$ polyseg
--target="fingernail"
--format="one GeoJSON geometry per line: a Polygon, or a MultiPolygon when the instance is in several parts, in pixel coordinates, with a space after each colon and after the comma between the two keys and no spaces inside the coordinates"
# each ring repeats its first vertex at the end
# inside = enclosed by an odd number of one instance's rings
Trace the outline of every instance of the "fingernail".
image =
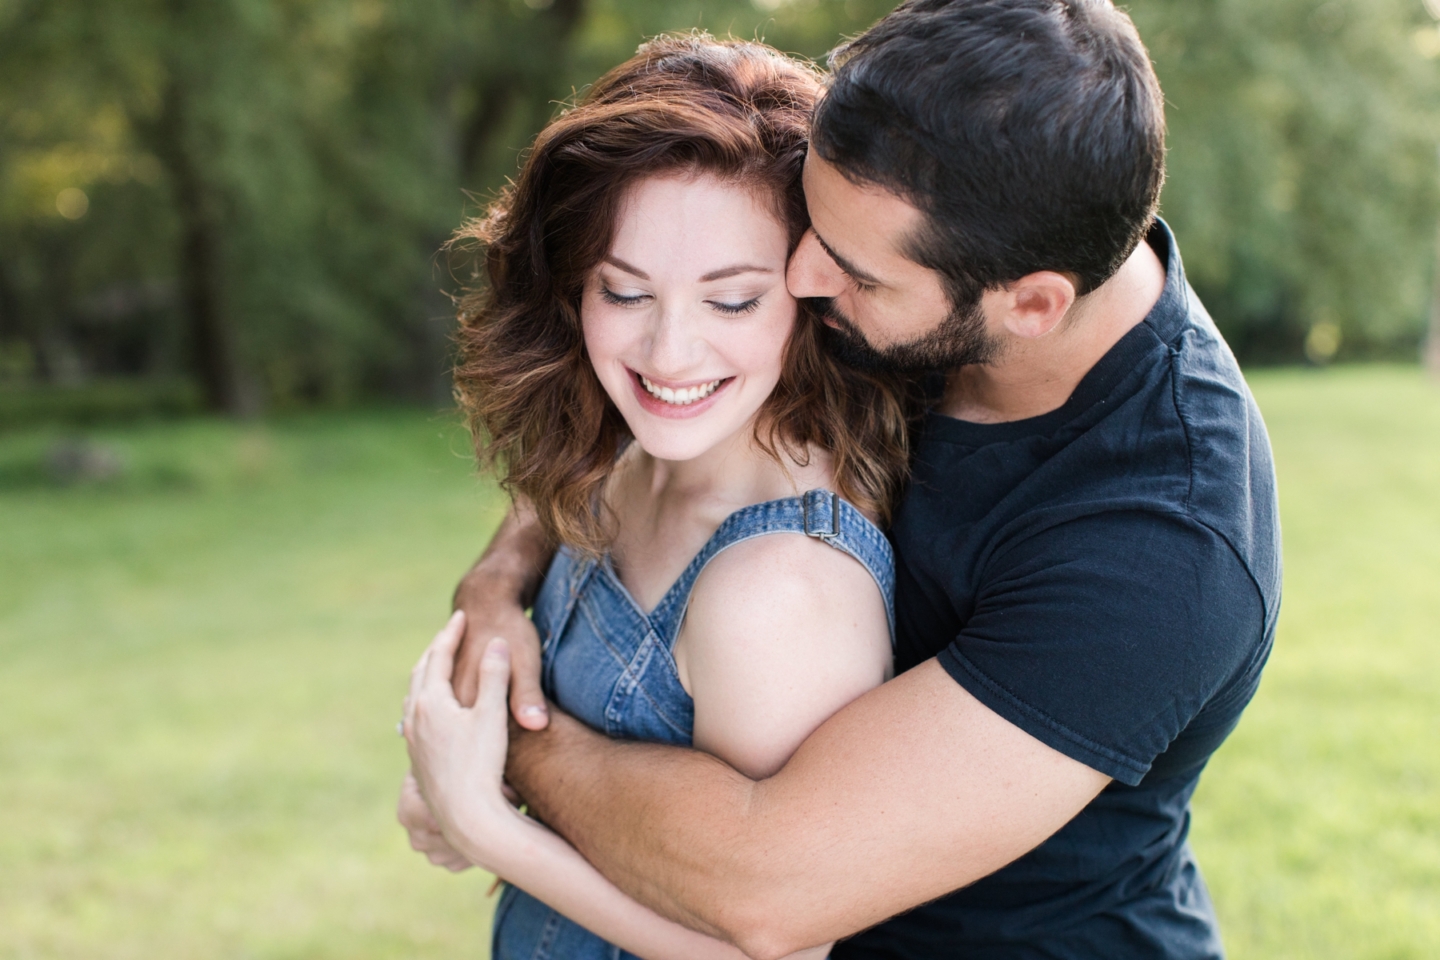
{"type": "Polygon", "coordinates": [[[522,715],[529,717],[541,717],[545,715],[546,711],[544,707],[535,705],[530,705],[522,708],[521,711],[522,715]]]}
{"type": "Polygon", "coordinates": [[[486,656],[493,659],[499,659],[508,657],[508,644],[503,637],[494,637],[491,641],[486,650],[486,656]]]}

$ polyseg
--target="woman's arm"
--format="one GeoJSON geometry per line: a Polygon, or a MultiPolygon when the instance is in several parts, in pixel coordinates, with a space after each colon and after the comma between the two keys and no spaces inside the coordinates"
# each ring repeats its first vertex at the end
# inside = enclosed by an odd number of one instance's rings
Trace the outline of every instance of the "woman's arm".
{"type": "MultiPolygon", "coordinates": [[[[502,877],[598,935],[647,960],[744,960],[744,954],[734,947],[663,918],[628,897],[607,880],[562,838],[509,805],[500,791],[508,737],[505,695],[510,673],[510,652],[505,640],[497,638],[486,647],[479,665],[479,697],[476,708],[461,707],[450,684],[456,650],[464,631],[464,614],[457,613],[440,633],[414,670],[404,726],[416,780],[450,846],[474,863],[502,877]]],[[[402,822],[406,822],[404,795],[402,791],[402,822]]]]}
{"type": "Polygon", "coordinates": [[[839,709],[887,680],[892,670],[892,651],[884,597],[869,572],[856,559],[814,538],[795,534],[774,534],[738,543],[715,556],[696,583],[675,652],[682,681],[695,700],[694,746],[717,757],[753,780],[764,780],[779,770],[807,737],[839,709]]]}
{"type": "MultiPolygon", "coordinates": [[[[779,770],[817,727],[848,703],[884,682],[892,671],[892,652],[885,599],[869,572],[857,560],[818,540],[806,536],[777,534],[746,541],[731,547],[712,560],[696,585],[675,652],[682,679],[695,701],[694,745],[754,780],[764,780],[779,770]]],[[[823,959],[833,944],[824,944],[791,956],[823,959]]]]}

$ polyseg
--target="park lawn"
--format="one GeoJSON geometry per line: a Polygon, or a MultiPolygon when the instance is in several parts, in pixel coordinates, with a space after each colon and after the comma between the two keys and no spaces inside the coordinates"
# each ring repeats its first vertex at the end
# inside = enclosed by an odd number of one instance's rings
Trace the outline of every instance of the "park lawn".
{"type": "MultiPolygon", "coordinates": [[[[125,469],[113,479],[56,486],[40,464],[61,433],[39,429],[0,433],[0,803],[0,958],[345,958],[485,956],[489,877],[441,872],[410,851],[393,819],[393,794],[406,762],[394,728],[409,666],[446,613],[450,586],[498,520],[502,498],[472,473],[465,437],[449,416],[381,411],[280,418],[258,425],[189,421],[96,430],[86,436],[121,456],[125,469]]],[[[1213,761],[1195,801],[1194,845],[1211,884],[1234,960],[1435,958],[1440,949],[1440,573],[1440,390],[1408,367],[1261,372],[1251,378],[1276,445],[1286,539],[1286,597],[1277,646],[1266,681],[1241,726],[1213,761]]]]}
{"type": "Polygon", "coordinates": [[[1277,643],[1262,688],[1238,728],[1210,764],[1195,799],[1193,842],[1218,906],[1234,960],[1281,958],[1423,960],[1440,957],[1440,383],[1429,382],[1414,368],[1265,371],[1250,378],[1276,450],[1285,550],[1285,587],[1277,643]]]}

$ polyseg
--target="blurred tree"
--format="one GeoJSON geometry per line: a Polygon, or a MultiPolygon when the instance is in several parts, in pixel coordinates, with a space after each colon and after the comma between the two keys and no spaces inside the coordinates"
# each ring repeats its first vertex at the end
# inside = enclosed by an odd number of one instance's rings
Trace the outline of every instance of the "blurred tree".
{"type": "MultiPolygon", "coordinates": [[[[59,382],[97,375],[191,378],[213,408],[243,413],[263,402],[340,402],[369,393],[433,398],[442,393],[451,313],[434,253],[452,229],[515,170],[520,150],[561,104],[654,32],[695,27],[767,41],[814,58],[888,11],[881,0],[0,0],[0,379],[34,376],[59,382]]],[[[1440,138],[1440,36],[1417,0],[1132,0],[1131,10],[1151,48],[1170,102],[1171,172],[1163,209],[1180,236],[1192,279],[1243,358],[1295,359],[1307,341],[1352,355],[1413,348],[1423,329],[1440,192],[1434,149],[1440,138]]]]}
{"type": "Polygon", "coordinates": [[[1413,350],[1423,329],[1440,195],[1435,152],[1440,139],[1440,48],[1417,43],[1417,31],[1433,29],[1419,0],[1134,0],[1131,11],[1151,50],[1167,94],[1170,135],[1170,176],[1162,207],[1181,238],[1190,277],[1241,356],[1251,359],[1294,359],[1309,332],[1351,356],[1413,350]]]}

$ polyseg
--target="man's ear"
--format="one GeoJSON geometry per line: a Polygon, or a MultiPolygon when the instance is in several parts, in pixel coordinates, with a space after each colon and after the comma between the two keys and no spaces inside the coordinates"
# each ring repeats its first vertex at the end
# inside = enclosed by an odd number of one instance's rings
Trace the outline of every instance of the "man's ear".
{"type": "Polygon", "coordinates": [[[1061,273],[1050,271],[1041,271],[1025,276],[1006,287],[1003,292],[1002,323],[1009,333],[1024,340],[1042,337],[1049,333],[1061,322],[1077,299],[1076,287],[1073,280],[1061,273]]]}

